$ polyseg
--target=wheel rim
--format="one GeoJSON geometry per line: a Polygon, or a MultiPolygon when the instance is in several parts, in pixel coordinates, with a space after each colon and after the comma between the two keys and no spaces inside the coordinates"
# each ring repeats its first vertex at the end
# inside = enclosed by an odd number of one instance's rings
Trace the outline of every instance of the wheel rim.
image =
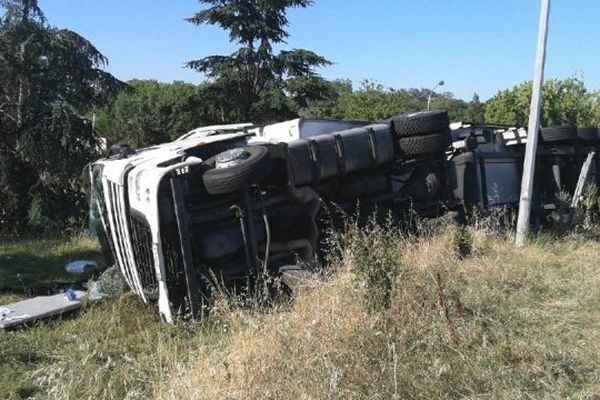
{"type": "Polygon", "coordinates": [[[249,158],[250,154],[241,148],[237,148],[228,150],[218,155],[215,159],[215,168],[219,169],[226,168],[238,165],[242,163],[249,158]]]}

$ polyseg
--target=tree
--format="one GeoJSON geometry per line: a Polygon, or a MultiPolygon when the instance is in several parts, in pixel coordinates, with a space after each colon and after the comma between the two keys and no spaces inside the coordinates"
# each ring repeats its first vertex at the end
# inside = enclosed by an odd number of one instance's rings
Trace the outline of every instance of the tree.
{"type": "MultiPolygon", "coordinates": [[[[353,90],[350,81],[338,81],[330,84],[334,94],[330,95],[329,99],[312,102],[306,112],[306,116],[321,118],[329,118],[374,121],[384,119],[397,114],[426,110],[429,91],[425,89],[398,89],[386,88],[379,83],[369,80],[364,80],[358,89],[353,90]]],[[[451,93],[446,92],[436,96],[432,102],[432,109],[445,109],[449,111],[450,117],[454,120],[466,120],[467,103],[454,97],[451,93]]]]}
{"type": "Polygon", "coordinates": [[[481,102],[478,93],[474,93],[471,101],[468,106],[468,121],[474,123],[484,123],[485,119],[485,104],[481,102]]]}
{"type": "Polygon", "coordinates": [[[431,108],[434,110],[447,110],[451,121],[467,121],[469,118],[469,104],[465,101],[461,99],[457,99],[452,93],[448,92],[444,92],[434,97],[431,103],[431,108]]]}
{"type": "Polygon", "coordinates": [[[239,47],[237,51],[227,56],[215,55],[188,62],[187,66],[205,74],[212,82],[215,89],[210,93],[217,108],[223,110],[222,119],[266,122],[289,118],[294,116],[313,99],[324,98],[329,87],[324,79],[316,74],[315,68],[330,65],[329,61],[311,51],[302,49],[284,50],[274,55],[273,45],[284,43],[289,34],[285,29],[288,24],[286,13],[289,8],[304,8],[312,4],[312,0],[199,0],[199,3],[209,6],[187,20],[196,25],[208,24],[217,26],[229,32],[230,41],[236,43],[239,47]]]}
{"type": "Polygon", "coordinates": [[[220,111],[214,107],[214,103],[210,99],[213,94],[207,93],[205,84],[197,86],[183,82],[163,83],[152,80],[133,80],[128,82],[128,90],[124,90],[109,104],[99,111],[97,121],[98,133],[107,138],[110,143],[123,142],[136,147],[142,147],[170,141],[196,127],[217,122],[221,119],[220,111]]]}
{"type": "Polygon", "coordinates": [[[383,119],[399,113],[416,111],[424,109],[422,103],[412,94],[405,90],[386,89],[380,84],[374,81],[364,80],[358,90],[348,93],[342,94],[339,99],[339,107],[343,110],[342,117],[345,119],[368,120],[369,121],[383,119]]]}
{"type": "MultiPolygon", "coordinates": [[[[588,92],[582,81],[576,78],[568,78],[563,80],[549,80],[544,83],[541,123],[542,126],[567,125],[588,126],[597,123],[594,116],[598,106],[598,95],[588,92]]],[[[531,82],[525,82],[510,89],[504,90],[499,92],[487,102],[485,114],[486,122],[526,126],[528,122],[532,88],[531,82]]]]}
{"type": "Polygon", "coordinates": [[[48,26],[36,0],[0,0],[0,5],[5,11],[0,21],[0,229],[22,229],[25,220],[33,227],[46,227],[77,212],[76,178],[96,148],[96,140],[89,121],[82,116],[92,108],[102,103],[123,85],[100,68],[108,61],[89,41],[72,31],[48,26]]]}
{"type": "Polygon", "coordinates": [[[312,118],[343,119],[345,117],[345,113],[340,104],[340,98],[343,96],[351,95],[353,91],[351,80],[335,80],[327,82],[328,88],[324,97],[320,99],[312,99],[308,101],[305,109],[301,110],[301,116],[312,118]]]}

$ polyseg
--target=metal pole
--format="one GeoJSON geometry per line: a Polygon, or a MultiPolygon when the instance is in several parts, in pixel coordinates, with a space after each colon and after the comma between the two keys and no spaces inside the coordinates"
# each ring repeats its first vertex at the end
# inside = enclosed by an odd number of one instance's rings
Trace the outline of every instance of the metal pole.
{"type": "Polygon", "coordinates": [[[517,225],[516,240],[516,245],[520,247],[524,245],[527,234],[529,230],[529,225],[535,166],[537,143],[539,133],[542,90],[546,52],[546,48],[548,33],[548,26],[550,7],[550,0],[542,0],[539,24],[539,30],[537,46],[537,51],[530,109],[527,140],[523,168],[519,209],[517,225]]]}
{"type": "Polygon", "coordinates": [[[427,109],[429,112],[431,103],[432,97],[432,95],[437,88],[444,85],[444,80],[440,80],[438,84],[431,89],[429,91],[427,103],[427,109]]]}

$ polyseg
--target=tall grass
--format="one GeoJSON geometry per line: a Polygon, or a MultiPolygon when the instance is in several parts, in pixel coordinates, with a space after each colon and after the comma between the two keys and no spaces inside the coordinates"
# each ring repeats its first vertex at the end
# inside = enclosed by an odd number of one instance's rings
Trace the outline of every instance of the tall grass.
{"type": "Polygon", "coordinates": [[[229,329],[229,339],[219,348],[198,343],[194,360],[180,368],[184,373],[157,385],[155,395],[162,398],[301,399],[350,398],[585,398],[600,393],[600,295],[597,289],[600,279],[596,265],[600,250],[599,243],[568,240],[515,249],[512,244],[484,231],[471,231],[472,257],[458,257],[454,231],[449,228],[427,238],[401,237],[381,229],[353,233],[334,276],[299,293],[292,306],[277,313],[259,313],[238,309],[228,309],[219,316],[229,329]]]}
{"type": "Polygon", "coordinates": [[[77,318],[24,331],[0,333],[0,367],[0,380],[8,383],[9,391],[0,388],[0,394],[17,398],[31,396],[55,398],[272,399],[551,398],[593,399],[600,394],[600,280],[597,264],[600,254],[600,242],[580,234],[534,241],[516,250],[505,232],[498,234],[496,221],[469,228],[446,225],[418,236],[401,233],[392,226],[369,225],[366,229],[351,228],[340,239],[330,272],[306,281],[292,299],[253,303],[222,291],[211,316],[204,322],[172,326],[159,323],[156,311],[129,294],[87,309],[77,318]]]}

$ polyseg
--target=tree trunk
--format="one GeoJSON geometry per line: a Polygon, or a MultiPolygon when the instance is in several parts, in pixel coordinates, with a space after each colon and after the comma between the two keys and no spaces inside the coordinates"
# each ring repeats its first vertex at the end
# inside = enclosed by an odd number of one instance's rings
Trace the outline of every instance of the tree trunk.
{"type": "MultiPolygon", "coordinates": [[[[21,73],[18,77],[18,92],[16,113],[17,125],[17,132],[19,132],[22,126],[22,111],[24,100],[24,77],[21,73]]],[[[20,48],[20,53],[19,55],[21,68],[25,65],[25,58],[26,47],[32,37],[31,36],[21,43],[20,48]]],[[[22,15],[22,25],[26,25],[29,21],[30,5],[28,1],[23,2],[22,15]]]]}
{"type": "MultiPolygon", "coordinates": [[[[16,120],[17,130],[21,129],[23,121],[23,117],[22,112],[26,94],[25,89],[26,91],[25,84],[26,86],[25,75],[21,72],[17,74],[17,82],[18,89],[17,93],[16,110],[16,120]]],[[[19,57],[21,69],[23,71],[25,66],[26,58],[26,52],[28,44],[33,40],[34,36],[32,33],[27,39],[20,44],[20,50],[19,57]]]]}

